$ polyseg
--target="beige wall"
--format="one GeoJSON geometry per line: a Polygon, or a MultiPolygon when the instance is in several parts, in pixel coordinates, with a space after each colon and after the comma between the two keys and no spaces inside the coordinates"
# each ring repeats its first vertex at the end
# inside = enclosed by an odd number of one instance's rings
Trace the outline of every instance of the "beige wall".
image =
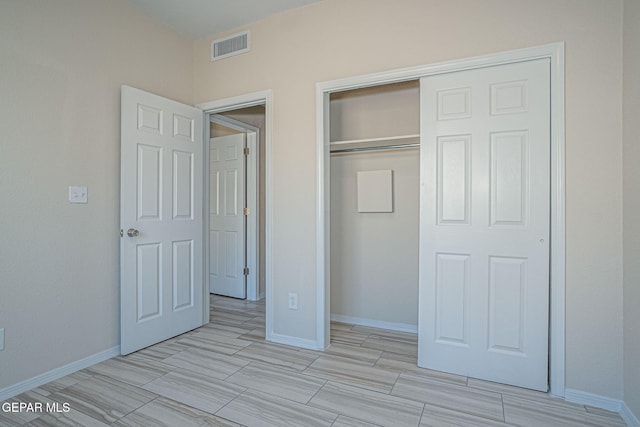
{"type": "Polygon", "coordinates": [[[0,0],[0,239],[0,326],[6,329],[6,347],[0,354],[0,389],[119,345],[119,267],[120,85],[127,84],[193,105],[193,83],[192,44],[119,0],[58,0],[54,1],[0,0]],[[69,185],[88,185],[89,201],[88,205],[72,205],[67,201],[69,185]]]}
{"type": "Polygon", "coordinates": [[[330,138],[332,142],[339,141],[401,136],[419,134],[420,120],[419,113],[420,95],[418,79],[400,83],[381,85],[331,94],[330,103],[330,138]]]}
{"type": "Polygon", "coordinates": [[[624,87],[623,120],[624,167],[624,400],[636,417],[640,419],[640,248],[640,168],[640,9],[640,0],[624,0],[624,87]]]}
{"type": "Polygon", "coordinates": [[[640,210],[638,195],[638,84],[638,2],[625,0],[625,97],[624,101],[625,215],[628,221],[622,222],[622,0],[543,0],[532,2],[505,0],[402,0],[402,8],[393,0],[328,0],[252,23],[252,52],[213,63],[209,62],[209,38],[190,43],[130,7],[122,0],[59,0],[55,2],[0,0],[0,219],[0,328],[6,328],[6,349],[0,353],[0,389],[119,344],[119,85],[127,84],[190,104],[209,101],[265,89],[274,90],[273,167],[273,274],[276,333],[315,340],[315,211],[316,207],[315,82],[560,41],[566,41],[567,297],[567,387],[614,398],[624,398],[637,415],[640,410],[638,361],[638,279],[636,238],[640,233],[633,220],[640,210]],[[70,205],[67,201],[68,185],[88,185],[89,205],[70,205]],[[286,310],[287,292],[299,292],[299,311],[286,310]],[[625,231],[624,315],[623,319],[622,227],[625,231]]]}
{"type": "Polygon", "coordinates": [[[250,25],[252,52],[211,64],[209,57],[210,38],[195,42],[195,101],[199,103],[266,89],[273,89],[273,264],[274,332],[310,340],[316,339],[315,285],[316,269],[316,207],[315,82],[561,41],[566,41],[566,182],[567,188],[566,387],[614,398],[622,398],[623,383],[622,288],[622,146],[621,142],[622,68],[622,0],[552,0],[530,1],[496,0],[403,0],[400,4],[392,0],[328,0],[277,15],[250,25]],[[299,311],[287,310],[288,292],[299,292],[299,311]]]}
{"type": "Polygon", "coordinates": [[[349,323],[372,322],[385,323],[390,326],[417,330],[418,318],[418,291],[419,168],[420,163],[418,149],[411,149],[340,154],[331,156],[331,314],[357,319],[343,319],[349,323]],[[392,170],[393,178],[393,213],[358,213],[357,208],[357,171],[392,170]]]}

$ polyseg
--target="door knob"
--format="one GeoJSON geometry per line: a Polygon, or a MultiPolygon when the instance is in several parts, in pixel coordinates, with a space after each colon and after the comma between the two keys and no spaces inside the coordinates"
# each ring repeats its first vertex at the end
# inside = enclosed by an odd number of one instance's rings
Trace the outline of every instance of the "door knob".
{"type": "Polygon", "coordinates": [[[129,228],[127,231],[127,235],[130,237],[135,237],[139,236],[139,230],[133,228],[129,228]]]}

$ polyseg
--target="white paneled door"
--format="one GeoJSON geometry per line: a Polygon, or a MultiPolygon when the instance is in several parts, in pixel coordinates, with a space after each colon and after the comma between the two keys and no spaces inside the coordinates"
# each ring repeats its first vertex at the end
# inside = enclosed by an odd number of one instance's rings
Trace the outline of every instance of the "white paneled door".
{"type": "Polygon", "coordinates": [[[203,220],[202,216],[203,184],[203,141],[202,130],[203,114],[201,110],[123,85],[121,98],[121,354],[129,353],[201,326],[203,322],[203,220]]]}
{"type": "Polygon", "coordinates": [[[242,133],[221,137],[212,138],[210,142],[210,223],[209,239],[210,251],[209,288],[212,293],[239,298],[246,298],[246,277],[245,273],[246,259],[246,217],[244,211],[245,205],[246,162],[244,151],[247,136],[242,133]]]}
{"type": "Polygon", "coordinates": [[[539,390],[548,391],[548,344],[550,197],[550,66],[548,58],[531,61],[430,76],[421,79],[421,179],[419,366],[539,390]]]}

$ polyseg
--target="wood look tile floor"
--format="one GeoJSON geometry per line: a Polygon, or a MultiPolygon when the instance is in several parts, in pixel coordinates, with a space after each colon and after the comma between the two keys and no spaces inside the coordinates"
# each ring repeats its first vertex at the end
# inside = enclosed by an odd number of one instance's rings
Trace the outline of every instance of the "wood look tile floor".
{"type": "Polygon", "coordinates": [[[71,411],[65,413],[17,414],[0,413],[0,426],[321,426],[345,427],[382,426],[625,426],[619,414],[565,402],[542,393],[416,367],[417,335],[332,322],[332,344],[325,352],[313,351],[267,342],[264,338],[264,303],[211,296],[212,315],[210,324],[130,355],[111,359],[42,386],[8,400],[14,402],[70,404],[71,411]]]}

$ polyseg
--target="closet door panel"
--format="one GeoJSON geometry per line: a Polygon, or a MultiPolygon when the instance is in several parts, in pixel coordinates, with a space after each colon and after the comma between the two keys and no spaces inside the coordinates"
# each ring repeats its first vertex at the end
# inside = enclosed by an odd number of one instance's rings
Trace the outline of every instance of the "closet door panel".
{"type": "Polygon", "coordinates": [[[548,58],[532,61],[482,68],[427,77],[421,79],[421,164],[419,342],[419,366],[543,391],[547,390],[549,280],[550,190],[550,67],[548,58]]]}
{"type": "Polygon", "coordinates": [[[471,135],[461,135],[459,136],[444,136],[437,139],[437,158],[438,164],[437,193],[438,224],[469,224],[470,202],[470,157],[471,135]]]}

